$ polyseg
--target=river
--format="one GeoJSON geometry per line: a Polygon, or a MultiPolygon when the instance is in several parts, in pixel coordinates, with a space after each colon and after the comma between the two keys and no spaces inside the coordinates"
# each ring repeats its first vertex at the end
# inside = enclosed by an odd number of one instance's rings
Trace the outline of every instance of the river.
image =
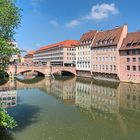
{"type": "Polygon", "coordinates": [[[72,77],[74,78],[66,78],[64,79],[60,78],[56,80],[44,79],[39,79],[28,81],[14,81],[10,80],[6,83],[0,86],[0,101],[4,103],[4,106],[7,110],[10,115],[14,117],[18,124],[18,126],[12,130],[4,133],[0,131],[0,140],[140,140],[140,85],[136,84],[122,83],[109,82],[101,81],[92,81],[88,79],[83,79],[72,77]]]}

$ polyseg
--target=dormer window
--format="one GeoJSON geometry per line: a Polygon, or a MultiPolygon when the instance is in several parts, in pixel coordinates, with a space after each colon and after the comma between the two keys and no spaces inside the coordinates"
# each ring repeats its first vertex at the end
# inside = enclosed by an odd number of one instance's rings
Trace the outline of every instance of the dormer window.
{"type": "Polygon", "coordinates": [[[99,41],[99,44],[102,45],[102,41],[99,41]]]}
{"type": "Polygon", "coordinates": [[[131,45],[136,46],[137,44],[137,42],[135,42],[131,45]]]}
{"type": "Polygon", "coordinates": [[[111,38],[110,43],[113,43],[113,39],[112,40],[111,38]]]}
{"type": "Polygon", "coordinates": [[[104,44],[107,44],[107,40],[106,41],[105,39],[104,44]]]}
{"type": "Polygon", "coordinates": [[[98,42],[96,42],[96,45],[98,45],[98,42]]]}
{"type": "Polygon", "coordinates": [[[131,46],[131,43],[129,43],[128,42],[127,47],[131,46]]]}

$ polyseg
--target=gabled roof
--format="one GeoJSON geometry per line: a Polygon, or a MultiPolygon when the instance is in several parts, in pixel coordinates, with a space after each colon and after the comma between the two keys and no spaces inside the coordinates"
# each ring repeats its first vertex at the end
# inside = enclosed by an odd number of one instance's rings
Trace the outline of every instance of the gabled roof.
{"type": "Polygon", "coordinates": [[[53,44],[49,45],[39,48],[36,52],[41,52],[51,48],[62,46],[62,47],[66,47],[67,48],[76,46],[78,42],[77,40],[67,40],[53,44]]]}
{"type": "Polygon", "coordinates": [[[120,50],[124,50],[135,49],[139,48],[140,50],[140,31],[138,32],[136,32],[128,33],[126,37],[123,42],[122,46],[121,46],[120,50]]]}
{"type": "Polygon", "coordinates": [[[27,54],[33,55],[35,52],[33,49],[31,52],[30,50],[27,54]]]}
{"type": "Polygon", "coordinates": [[[79,41],[79,42],[92,40],[94,38],[97,31],[96,30],[92,30],[92,31],[87,32],[82,35],[79,41]]]}
{"type": "Polygon", "coordinates": [[[119,41],[121,34],[123,30],[123,27],[125,26],[120,26],[122,27],[117,27],[113,29],[110,30],[100,31],[97,33],[94,41],[92,46],[95,47],[105,46],[110,45],[117,45],[119,41]],[[104,43],[102,44],[98,44],[98,42],[104,42],[102,41],[107,41],[109,42],[105,44],[104,43]],[[110,42],[108,41],[112,40],[112,42],[110,42]]]}
{"type": "Polygon", "coordinates": [[[34,50],[28,52],[27,53],[24,57],[25,58],[32,58],[35,52],[34,50]]]}

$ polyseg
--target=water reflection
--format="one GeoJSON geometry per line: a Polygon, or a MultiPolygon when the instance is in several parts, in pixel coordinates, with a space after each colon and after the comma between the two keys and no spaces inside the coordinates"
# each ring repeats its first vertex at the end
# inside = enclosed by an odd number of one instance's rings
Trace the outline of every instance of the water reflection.
{"type": "Polygon", "coordinates": [[[17,93],[16,88],[15,81],[8,81],[8,82],[4,84],[1,86],[0,87],[0,107],[4,108],[8,108],[15,107],[17,104],[17,93]]]}
{"type": "Polygon", "coordinates": [[[56,80],[51,83],[51,86],[50,91],[46,91],[52,95],[56,96],[57,98],[61,100],[65,103],[67,104],[68,103],[74,103],[75,101],[75,82],[76,78],[71,78],[73,79],[66,80],[62,81],[64,80],[56,80]]]}
{"type": "MultiPolygon", "coordinates": [[[[68,134],[60,139],[63,140],[67,137],[68,140],[70,139],[68,135],[74,138],[72,140],[83,139],[92,140],[93,138],[101,140],[113,140],[111,139],[122,140],[126,139],[129,140],[139,140],[140,134],[140,118],[139,120],[140,112],[140,85],[136,84],[122,83],[116,83],[100,81],[95,81],[84,79],[77,78],[56,80],[51,80],[47,78],[35,83],[24,83],[20,81],[10,81],[1,87],[0,96],[1,101],[4,102],[5,100],[5,106],[12,107],[13,104],[18,106],[9,109],[10,114],[18,121],[19,126],[15,130],[16,134],[21,132],[24,134],[23,132],[29,133],[31,128],[32,132],[34,131],[39,132],[39,134],[34,137],[37,140],[38,136],[41,132],[40,130],[43,130],[43,135],[44,137],[40,140],[49,138],[48,134],[53,134],[54,139],[59,140],[60,132],[63,135],[68,134]],[[18,96],[21,101],[17,100],[17,90],[18,92],[18,96]],[[8,91],[7,92],[6,87],[9,87],[8,91]],[[67,133],[67,131],[70,132],[72,133],[67,133]],[[32,127],[35,125],[37,127],[32,127]]],[[[29,139],[32,137],[27,136],[25,139],[29,139]]],[[[25,140],[24,139],[20,138],[21,140],[25,140]]]]}
{"type": "Polygon", "coordinates": [[[0,104],[2,108],[8,108],[15,107],[17,104],[17,91],[15,90],[9,90],[7,91],[0,91],[0,104]]]}

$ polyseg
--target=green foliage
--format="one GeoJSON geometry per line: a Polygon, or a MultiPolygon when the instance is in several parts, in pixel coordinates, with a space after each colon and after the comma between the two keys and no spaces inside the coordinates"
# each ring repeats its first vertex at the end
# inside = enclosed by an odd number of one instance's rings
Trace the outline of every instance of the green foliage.
{"type": "Polygon", "coordinates": [[[21,10],[16,6],[15,1],[16,0],[0,0],[0,70],[4,70],[5,68],[5,64],[9,62],[9,58],[14,54],[20,53],[19,52],[19,50],[12,45],[14,44],[10,43],[14,40],[15,29],[17,29],[17,28],[20,23],[21,17],[20,12],[21,10]]]}
{"type": "Polygon", "coordinates": [[[20,23],[21,16],[20,15],[20,10],[15,4],[15,0],[0,0],[0,37],[6,39],[6,40],[10,40],[13,39],[13,35],[15,34],[15,30],[18,26],[20,23]]]}
{"type": "Polygon", "coordinates": [[[9,115],[7,112],[8,111],[3,110],[5,109],[0,108],[0,128],[7,128],[5,129],[10,128],[11,129],[15,127],[16,125],[17,127],[17,124],[15,120],[10,116],[9,115]]]}
{"type": "MultiPolygon", "coordinates": [[[[0,73],[1,77],[0,78],[4,78],[4,74],[3,71],[5,70],[11,56],[15,54],[19,53],[19,50],[13,46],[12,42],[14,41],[14,37],[15,31],[20,23],[21,16],[20,13],[21,10],[16,6],[16,1],[14,0],[0,0],[0,73]]],[[[12,128],[16,126],[16,123],[12,117],[10,117],[4,109],[0,108],[0,128],[12,128]]]]}

